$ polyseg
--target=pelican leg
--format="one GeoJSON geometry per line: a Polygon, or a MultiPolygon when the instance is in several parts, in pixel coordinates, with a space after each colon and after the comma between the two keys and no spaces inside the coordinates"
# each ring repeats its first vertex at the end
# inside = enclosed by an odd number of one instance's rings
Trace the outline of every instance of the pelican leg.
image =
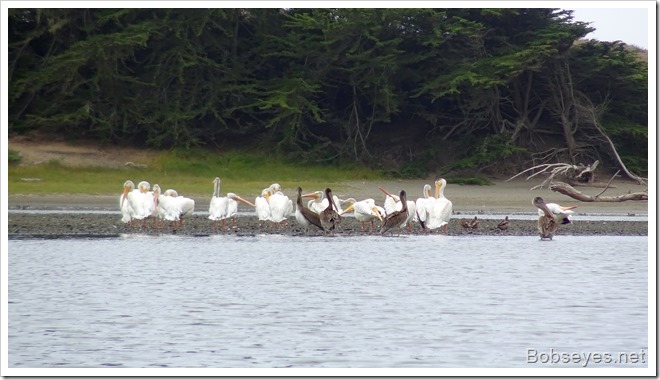
{"type": "Polygon", "coordinates": [[[444,232],[446,236],[447,232],[448,224],[445,224],[444,227],[444,232]]]}

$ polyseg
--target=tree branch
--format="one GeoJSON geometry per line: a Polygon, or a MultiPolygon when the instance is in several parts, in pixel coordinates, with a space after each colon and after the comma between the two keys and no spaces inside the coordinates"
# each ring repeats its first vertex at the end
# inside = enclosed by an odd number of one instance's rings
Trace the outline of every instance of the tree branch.
{"type": "Polygon", "coordinates": [[[585,194],[577,190],[568,184],[563,182],[551,182],[550,189],[552,190],[568,196],[574,199],[584,202],[621,202],[631,200],[648,200],[648,192],[638,192],[625,194],[617,196],[600,196],[600,194],[596,196],[585,194]]]}

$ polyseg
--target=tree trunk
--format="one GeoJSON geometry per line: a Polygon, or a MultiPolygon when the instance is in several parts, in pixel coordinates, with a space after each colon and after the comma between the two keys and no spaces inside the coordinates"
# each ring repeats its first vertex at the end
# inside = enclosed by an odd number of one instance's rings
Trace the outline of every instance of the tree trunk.
{"type": "Polygon", "coordinates": [[[574,199],[584,202],[621,202],[631,200],[648,200],[648,192],[639,192],[631,193],[615,196],[603,196],[599,195],[593,196],[580,192],[567,183],[561,182],[553,182],[550,186],[551,191],[552,190],[568,196],[574,199]]]}

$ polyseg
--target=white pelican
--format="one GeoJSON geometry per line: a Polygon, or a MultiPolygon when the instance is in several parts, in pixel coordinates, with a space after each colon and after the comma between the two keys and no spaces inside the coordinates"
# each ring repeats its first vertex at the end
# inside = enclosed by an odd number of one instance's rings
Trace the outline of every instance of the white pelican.
{"type": "Polygon", "coordinates": [[[233,193],[227,193],[227,196],[223,197],[220,196],[220,185],[221,181],[219,177],[216,177],[213,182],[214,186],[214,190],[209,209],[209,219],[214,221],[214,229],[217,229],[217,220],[221,219],[221,228],[225,230],[225,220],[231,217],[233,227],[236,227],[236,216],[238,207],[237,200],[253,207],[255,206],[254,204],[233,193]]]}
{"type": "MultiPolygon", "coordinates": [[[[307,207],[315,213],[319,214],[328,207],[329,203],[323,191],[317,191],[310,193],[301,195],[304,199],[310,197],[312,198],[308,203],[307,207]]],[[[341,206],[343,203],[338,197],[333,195],[332,200],[333,198],[335,208],[337,212],[341,212],[342,208],[341,206]]]]}
{"type": "Polygon", "coordinates": [[[561,206],[555,203],[545,203],[544,199],[540,197],[535,197],[532,203],[539,209],[538,212],[539,217],[537,225],[539,234],[542,239],[552,239],[560,224],[567,224],[571,223],[571,215],[575,212],[571,211],[578,206],[561,206]]]}
{"type": "Polygon", "coordinates": [[[182,212],[178,201],[174,197],[168,196],[161,194],[161,190],[159,185],[155,183],[153,192],[154,208],[154,215],[158,217],[159,219],[174,222],[178,221],[182,212]]]}
{"type": "Polygon", "coordinates": [[[428,210],[435,199],[436,198],[431,197],[431,187],[429,184],[425,184],[423,188],[423,197],[419,198],[415,201],[416,209],[415,215],[413,216],[413,220],[417,220],[424,230],[426,228],[425,224],[428,218],[428,210]]]}
{"type": "Polygon", "coordinates": [[[261,196],[256,197],[254,202],[256,212],[259,222],[260,229],[263,225],[263,223],[271,220],[271,216],[270,205],[268,201],[271,193],[269,188],[262,189],[261,196]]]}
{"type": "MultiPolygon", "coordinates": [[[[386,190],[379,187],[382,192],[386,194],[386,197],[384,203],[384,208],[387,215],[389,215],[397,211],[401,211],[403,209],[403,205],[399,196],[390,193],[386,190]]],[[[416,206],[415,202],[406,200],[407,217],[404,221],[404,223],[401,227],[407,226],[408,230],[412,232],[412,223],[413,219],[416,214],[416,206]]]]}
{"type": "Polygon", "coordinates": [[[347,200],[351,202],[351,204],[341,212],[338,214],[342,215],[353,210],[355,219],[361,222],[362,233],[365,231],[365,222],[370,222],[372,232],[374,225],[374,220],[377,219],[382,222],[381,209],[384,215],[385,213],[384,209],[380,208],[375,205],[375,200],[370,198],[357,202],[352,197],[347,200]]]}
{"type": "Polygon", "coordinates": [[[237,224],[238,202],[240,202],[255,208],[255,204],[248,201],[234,193],[227,193],[227,198],[229,199],[227,203],[227,217],[232,219],[232,227],[235,228],[237,224]]]}
{"type": "Polygon", "coordinates": [[[428,219],[426,225],[427,229],[433,230],[444,226],[445,235],[447,232],[447,226],[452,214],[452,202],[444,196],[444,189],[446,186],[446,180],[443,178],[435,181],[436,191],[435,190],[436,197],[428,211],[428,219]]]}
{"type": "Polygon", "coordinates": [[[325,193],[326,197],[328,200],[328,207],[319,214],[319,218],[325,232],[336,231],[340,226],[341,221],[341,217],[335,209],[332,193],[330,188],[326,188],[325,193]]]}
{"type": "Polygon", "coordinates": [[[270,208],[270,217],[271,221],[278,224],[286,221],[289,216],[294,212],[293,208],[293,204],[289,197],[283,194],[281,190],[281,186],[278,184],[274,184],[269,187],[270,196],[268,197],[268,201],[270,208]]]}
{"type": "Polygon", "coordinates": [[[319,214],[315,213],[304,206],[302,200],[302,188],[298,186],[297,191],[297,195],[295,216],[298,223],[307,229],[312,226],[315,226],[323,230],[323,226],[322,226],[319,218],[319,214]]]}
{"type": "Polygon", "coordinates": [[[179,225],[182,226],[184,222],[184,218],[187,218],[193,215],[194,212],[195,202],[193,199],[183,196],[179,196],[176,190],[172,189],[167,189],[163,194],[167,196],[173,197],[179,204],[181,210],[181,214],[179,217],[179,225]]]}
{"type": "Polygon", "coordinates": [[[394,211],[393,213],[388,214],[383,223],[381,227],[381,234],[385,234],[389,230],[394,227],[398,227],[403,228],[407,225],[407,221],[409,218],[408,202],[406,198],[406,192],[402,189],[398,198],[400,199],[402,206],[401,210],[394,211]]]}
{"type": "Polygon", "coordinates": [[[124,193],[123,198],[124,200],[119,207],[124,207],[124,203],[127,201],[129,205],[129,209],[132,210],[131,219],[130,223],[132,224],[132,219],[143,220],[142,225],[146,227],[146,219],[151,216],[154,209],[154,201],[153,192],[150,191],[150,184],[146,181],[141,181],[138,185],[138,189],[131,189],[132,181],[127,181],[124,185],[124,193]]]}
{"type": "Polygon", "coordinates": [[[124,184],[124,189],[122,194],[119,199],[120,209],[122,213],[122,222],[132,225],[132,220],[134,216],[135,212],[132,205],[131,201],[127,199],[128,195],[135,191],[135,185],[131,180],[127,180],[124,184]]]}

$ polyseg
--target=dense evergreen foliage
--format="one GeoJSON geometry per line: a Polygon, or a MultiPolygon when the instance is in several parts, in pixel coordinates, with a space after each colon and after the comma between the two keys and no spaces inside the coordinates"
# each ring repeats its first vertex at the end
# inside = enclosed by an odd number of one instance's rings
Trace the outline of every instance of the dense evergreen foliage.
{"type": "Polygon", "coordinates": [[[573,21],[571,12],[557,9],[469,9],[9,9],[9,132],[13,134],[36,130],[61,134],[73,138],[93,138],[105,143],[144,145],[157,148],[184,147],[274,146],[271,151],[309,161],[367,163],[411,175],[423,175],[429,170],[484,170],[505,162],[526,165],[553,161],[588,162],[598,159],[617,168],[616,150],[627,166],[641,174],[647,170],[648,63],[624,43],[580,40],[592,30],[586,23],[573,21]]]}

